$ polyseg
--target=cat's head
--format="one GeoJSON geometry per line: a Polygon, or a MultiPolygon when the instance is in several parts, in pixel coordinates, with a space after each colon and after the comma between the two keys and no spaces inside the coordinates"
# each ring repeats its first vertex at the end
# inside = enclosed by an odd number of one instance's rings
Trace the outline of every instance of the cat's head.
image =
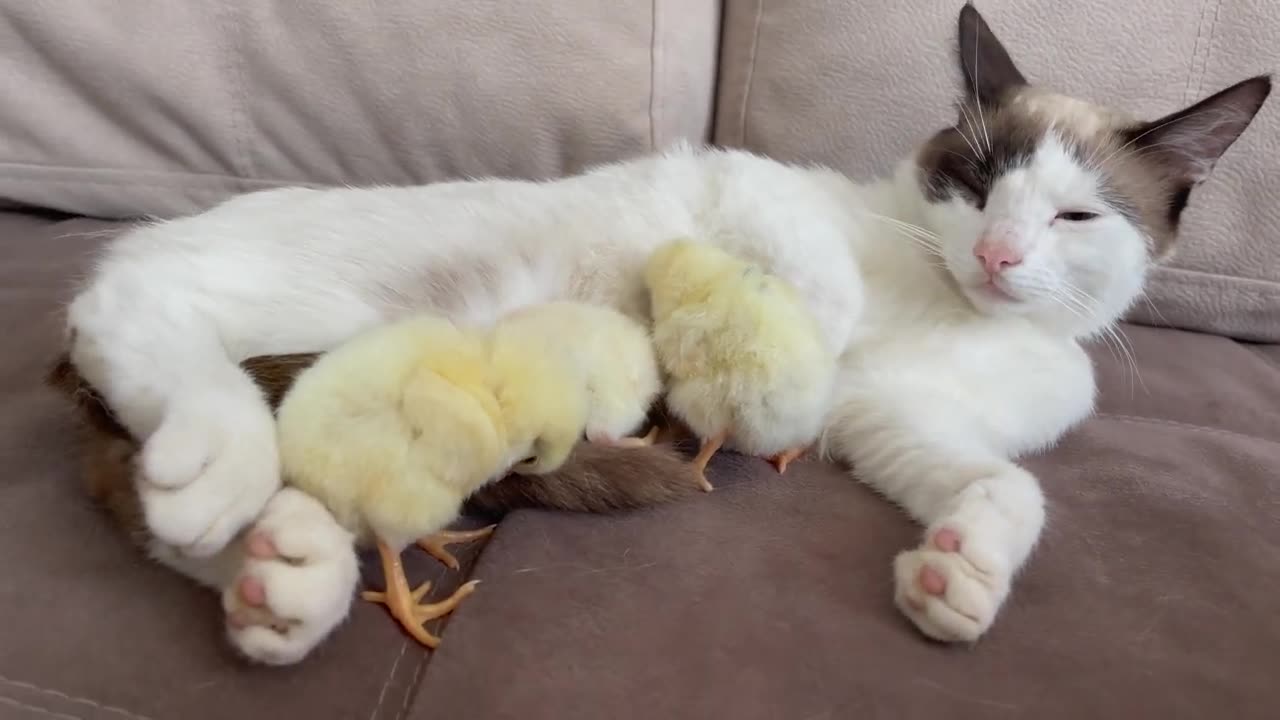
{"type": "Polygon", "coordinates": [[[1029,84],[976,9],[967,3],[959,15],[958,59],[966,83],[955,126],[939,132],[917,152],[913,172],[925,199],[924,220],[937,239],[944,264],[969,300],[984,313],[1028,315],[1087,335],[1116,320],[1139,295],[1148,266],[1168,254],[1176,242],[1180,217],[1194,187],[1206,179],[1217,160],[1248,126],[1270,92],[1269,75],[1248,79],[1165,117],[1146,121],[1029,84]]]}

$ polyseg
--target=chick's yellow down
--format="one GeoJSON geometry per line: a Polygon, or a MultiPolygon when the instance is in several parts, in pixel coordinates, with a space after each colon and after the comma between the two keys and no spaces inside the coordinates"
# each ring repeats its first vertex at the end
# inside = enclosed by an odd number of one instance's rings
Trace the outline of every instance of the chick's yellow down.
{"type": "Polygon", "coordinates": [[[476,585],[468,582],[448,599],[432,605],[418,604],[430,584],[410,592],[399,555],[413,541],[454,568],[458,563],[443,545],[482,536],[493,528],[470,533],[439,532],[458,515],[465,499],[485,483],[512,470],[526,474],[544,474],[560,469],[593,417],[616,423],[636,425],[657,391],[656,362],[643,329],[644,356],[635,337],[618,331],[620,314],[567,303],[556,303],[515,312],[487,331],[460,328],[443,318],[422,315],[371,330],[326,354],[300,375],[280,405],[277,416],[280,453],[286,481],[325,503],[338,521],[364,540],[374,540],[382,558],[387,587],[384,593],[366,593],[366,598],[385,603],[399,622],[418,640],[433,648],[440,642],[422,627],[423,621],[449,613],[476,585]],[[583,339],[596,332],[609,336],[630,352],[648,358],[650,368],[608,364],[615,359],[583,339]],[[592,389],[603,381],[620,401],[594,404],[592,389]],[[573,335],[556,325],[569,320],[577,322],[573,335]]]}
{"type": "Polygon", "coordinates": [[[370,330],[328,353],[300,375],[278,409],[277,428],[281,463],[286,481],[325,503],[338,521],[364,540],[376,541],[386,576],[386,592],[366,594],[366,598],[386,603],[393,615],[419,642],[434,648],[440,641],[421,626],[424,621],[446,614],[474,589],[475,581],[466,584],[448,599],[431,605],[418,604],[429,583],[410,593],[399,555],[414,540],[445,561],[453,559],[442,548],[445,540],[469,539],[486,532],[430,537],[457,517],[465,497],[499,473],[509,451],[505,420],[493,389],[485,339],[438,317],[416,317],[370,330]]]}
{"type": "Polygon", "coordinates": [[[584,371],[560,345],[528,324],[514,321],[512,316],[503,319],[492,329],[489,340],[489,358],[493,387],[508,434],[510,453],[505,464],[519,474],[536,475],[554,471],[562,465],[582,435],[587,418],[588,402],[584,371]]]}
{"type": "Polygon", "coordinates": [[[587,393],[586,439],[593,442],[626,446],[646,444],[654,437],[638,438],[629,436],[646,422],[650,408],[662,389],[662,380],[651,337],[646,326],[612,308],[575,302],[557,301],[523,308],[502,319],[497,332],[522,348],[533,348],[562,357],[558,364],[575,369],[587,393]]]}
{"type": "Polygon", "coordinates": [[[655,351],[668,376],[667,407],[699,436],[703,445],[695,461],[702,469],[722,444],[755,456],[768,457],[781,472],[817,438],[830,406],[837,360],[823,341],[818,323],[791,286],[757,266],[710,245],[678,239],[655,250],[647,265],[645,279],[650,295],[655,351]]]}

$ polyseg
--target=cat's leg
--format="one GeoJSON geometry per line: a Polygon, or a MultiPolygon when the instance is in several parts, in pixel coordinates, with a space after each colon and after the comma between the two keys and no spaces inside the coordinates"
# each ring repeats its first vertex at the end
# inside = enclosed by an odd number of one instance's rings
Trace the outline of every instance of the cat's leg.
{"type": "Polygon", "coordinates": [[[319,644],[348,616],[360,574],[352,535],[342,528],[319,502],[294,488],[284,488],[271,499],[260,518],[239,541],[223,552],[238,552],[239,566],[220,583],[229,641],[244,655],[256,661],[276,665],[297,663],[319,644]]]}
{"type": "Polygon", "coordinates": [[[924,634],[942,641],[974,641],[988,630],[1009,594],[1013,578],[1031,554],[1045,522],[1045,502],[1036,478],[1015,464],[982,446],[977,437],[966,437],[964,422],[941,428],[934,422],[940,418],[956,420],[963,413],[949,413],[935,401],[904,412],[901,405],[889,408],[854,402],[839,409],[826,437],[828,450],[852,464],[857,477],[903,508],[926,527],[919,546],[898,554],[894,564],[896,604],[924,634]]]}
{"type": "Polygon", "coordinates": [[[135,437],[146,438],[137,460],[140,468],[138,489],[148,527],[157,539],[195,557],[215,556],[261,510],[280,485],[273,416],[262,395],[250,378],[228,356],[208,319],[180,309],[190,301],[179,294],[167,300],[169,306],[148,314],[114,296],[127,292],[122,283],[103,282],[79,296],[68,309],[70,357],[86,380],[101,392],[116,415],[135,437]]]}
{"type": "Polygon", "coordinates": [[[67,332],[70,357],[82,376],[102,394],[113,413],[134,437],[143,439],[138,487],[148,528],[157,539],[193,557],[213,556],[258,515],[280,485],[274,418],[262,392],[238,364],[238,358],[271,352],[278,347],[324,350],[378,321],[382,314],[357,294],[359,283],[322,283],[327,268],[317,266],[311,279],[307,255],[292,256],[265,239],[257,250],[221,246],[212,234],[200,245],[199,216],[186,236],[180,223],[142,228],[121,238],[86,287],[67,308],[67,332]],[[241,282],[236,267],[253,268],[253,282],[241,282]]]}

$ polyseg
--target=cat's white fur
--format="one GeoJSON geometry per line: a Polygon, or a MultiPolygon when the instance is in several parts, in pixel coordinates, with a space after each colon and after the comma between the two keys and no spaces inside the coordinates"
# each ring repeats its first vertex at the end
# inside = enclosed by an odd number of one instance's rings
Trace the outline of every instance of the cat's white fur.
{"type": "Polygon", "coordinates": [[[602,303],[644,316],[641,275],[648,250],[676,236],[700,238],[759,262],[800,289],[833,348],[843,351],[838,403],[822,440],[826,451],[857,466],[857,477],[902,506],[927,528],[919,548],[901,553],[896,562],[898,604],[924,633],[945,640],[974,640],[988,629],[1045,524],[1044,502],[1036,479],[1011,461],[1019,454],[1048,446],[1091,411],[1094,393],[1091,363],[1077,342],[1114,322],[1138,292],[1147,263],[1145,239],[1118,214],[1078,227],[1052,223],[1049,209],[1090,202],[1097,182],[1049,137],[1028,167],[998,181],[985,214],[959,201],[926,203],[911,157],[890,177],[861,186],[830,170],[790,166],[743,152],[678,148],[555,182],[476,181],[407,188],[267,191],[239,197],[198,216],[137,228],[112,244],[88,286],[69,307],[72,359],[144,443],[140,489],[159,557],[191,576],[236,592],[235,578],[250,571],[263,579],[272,610],[296,623],[283,637],[233,631],[230,638],[250,656],[281,663],[299,659],[345,617],[355,581],[353,553],[327,513],[311,508],[280,523],[273,511],[280,486],[270,410],[236,362],[254,355],[324,350],[365,328],[416,310],[433,309],[465,321],[485,322],[521,305],[560,297],[602,303]],[[1006,281],[1017,302],[999,301],[981,289],[972,249],[982,229],[996,219],[1022,226],[1027,259],[1006,281]],[[245,557],[235,536],[267,507],[257,524],[287,544],[288,533],[310,538],[316,548],[302,569],[245,557]],[[920,591],[920,571],[926,563],[948,581],[940,597],[920,591]],[[959,535],[959,551],[945,553],[930,541],[944,527],[959,535]],[[1068,283],[1075,289],[1074,305],[1060,300],[1068,283]]]}

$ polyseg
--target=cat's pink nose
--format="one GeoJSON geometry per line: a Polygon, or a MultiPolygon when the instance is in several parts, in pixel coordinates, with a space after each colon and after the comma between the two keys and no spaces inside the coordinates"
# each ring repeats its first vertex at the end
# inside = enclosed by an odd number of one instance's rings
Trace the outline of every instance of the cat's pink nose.
{"type": "Polygon", "coordinates": [[[974,256],[978,259],[989,276],[997,275],[1009,267],[1019,265],[1023,260],[1022,254],[1009,243],[987,237],[979,241],[974,250],[974,256]]]}

